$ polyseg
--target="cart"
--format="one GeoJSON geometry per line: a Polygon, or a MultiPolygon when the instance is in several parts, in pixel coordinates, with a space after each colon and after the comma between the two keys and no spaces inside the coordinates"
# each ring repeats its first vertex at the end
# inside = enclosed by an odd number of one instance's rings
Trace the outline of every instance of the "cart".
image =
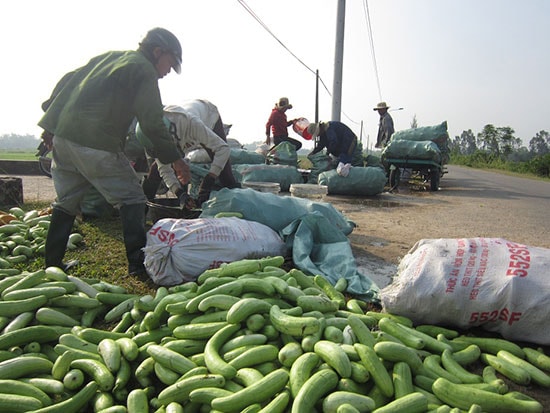
{"type": "Polygon", "coordinates": [[[400,159],[396,158],[386,158],[384,162],[388,176],[389,183],[391,190],[395,189],[399,184],[403,168],[412,170],[412,176],[417,176],[424,182],[429,182],[431,191],[436,191],[439,189],[440,179],[447,171],[446,167],[441,163],[429,160],[425,160],[408,158],[404,158],[400,159]]]}
{"type": "Polygon", "coordinates": [[[404,169],[412,170],[412,177],[417,178],[423,183],[429,183],[430,191],[438,191],[441,177],[448,171],[445,166],[449,160],[449,136],[447,130],[447,122],[445,121],[438,125],[413,128],[395,132],[381,154],[381,160],[386,170],[391,190],[397,187],[404,169]]]}

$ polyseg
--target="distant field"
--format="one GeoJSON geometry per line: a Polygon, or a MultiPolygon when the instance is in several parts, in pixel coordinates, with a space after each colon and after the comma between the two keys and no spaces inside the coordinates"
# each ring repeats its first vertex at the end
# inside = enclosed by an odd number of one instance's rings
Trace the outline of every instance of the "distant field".
{"type": "Polygon", "coordinates": [[[18,151],[0,150],[0,160],[29,160],[34,161],[38,159],[35,155],[37,151],[35,150],[22,150],[18,151]]]}
{"type": "MultiPolygon", "coordinates": [[[[38,150],[4,150],[0,149],[0,160],[26,160],[35,161],[39,159],[35,155],[38,150]]],[[[311,162],[306,158],[308,156],[300,155],[298,156],[299,164],[299,168],[303,169],[307,169],[311,168],[311,162]]]]}

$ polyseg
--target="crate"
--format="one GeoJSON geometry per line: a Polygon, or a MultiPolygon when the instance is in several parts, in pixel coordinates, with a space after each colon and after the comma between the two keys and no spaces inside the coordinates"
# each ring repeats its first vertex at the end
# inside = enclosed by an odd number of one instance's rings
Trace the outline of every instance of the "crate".
{"type": "Polygon", "coordinates": [[[250,181],[246,182],[243,182],[242,185],[243,188],[248,188],[253,189],[260,192],[267,192],[277,194],[280,192],[281,188],[279,183],[267,182],[255,182],[250,181]]]}
{"type": "Polygon", "coordinates": [[[310,184],[291,184],[290,188],[290,192],[292,196],[304,198],[315,199],[321,199],[328,194],[328,186],[324,185],[310,184]]]}

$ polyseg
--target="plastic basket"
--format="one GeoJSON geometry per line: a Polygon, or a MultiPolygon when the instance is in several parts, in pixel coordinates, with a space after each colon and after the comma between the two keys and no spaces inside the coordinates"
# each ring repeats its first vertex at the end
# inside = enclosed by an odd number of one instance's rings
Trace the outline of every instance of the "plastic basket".
{"type": "Polygon", "coordinates": [[[302,117],[295,120],[294,119],[293,126],[292,125],[294,132],[295,132],[303,138],[307,140],[312,140],[312,135],[307,132],[307,127],[309,126],[310,122],[305,118],[302,117]]]}
{"type": "Polygon", "coordinates": [[[156,198],[152,201],[148,201],[147,204],[149,217],[154,223],[161,219],[167,218],[186,219],[191,219],[198,218],[201,213],[201,210],[193,210],[182,208],[180,207],[178,198],[156,198]]]}

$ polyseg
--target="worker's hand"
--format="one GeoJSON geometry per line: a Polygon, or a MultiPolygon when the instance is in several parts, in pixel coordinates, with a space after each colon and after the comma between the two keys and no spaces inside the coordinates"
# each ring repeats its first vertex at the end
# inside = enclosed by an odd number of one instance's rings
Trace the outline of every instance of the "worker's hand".
{"type": "Polygon", "coordinates": [[[182,185],[188,184],[191,178],[191,174],[189,166],[182,158],[179,158],[179,159],[173,162],[172,166],[176,174],[176,176],[182,185]]]}
{"type": "Polygon", "coordinates": [[[196,206],[193,200],[190,196],[185,190],[181,189],[180,188],[177,192],[176,190],[176,195],[179,201],[179,204],[182,209],[192,209],[196,206]]]}
{"type": "Polygon", "coordinates": [[[349,174],[351,168],[351,164],[349,163],[343,164],[345,163],[340,162],[339,163],[336,170],[338,174],[339,175],[343,177],[347,177],[349,174]]]}
{"type": "Polygon", "coordinates": [[[271,139],[269,135],[266,135],[266,137],[265,144],[270,145],[271,139]]]}
{"type": "Polygon", "coordinates": [[[41,135],[41,139],[43,140],[45,145],[47,149],[51,151],[53,147],[53,137],[54,135],[50,132],[46,130],[44,130],[41,135]]]}
{"type": "Polygon", "coordinates": [[[203,179],[200,185],[199,190],[197,201],[197,204],[201,205],[202,203],[207,201],[210,197],[210,193],[214,186],[216,177],[211,174],[207,174],[203,179]]]}

